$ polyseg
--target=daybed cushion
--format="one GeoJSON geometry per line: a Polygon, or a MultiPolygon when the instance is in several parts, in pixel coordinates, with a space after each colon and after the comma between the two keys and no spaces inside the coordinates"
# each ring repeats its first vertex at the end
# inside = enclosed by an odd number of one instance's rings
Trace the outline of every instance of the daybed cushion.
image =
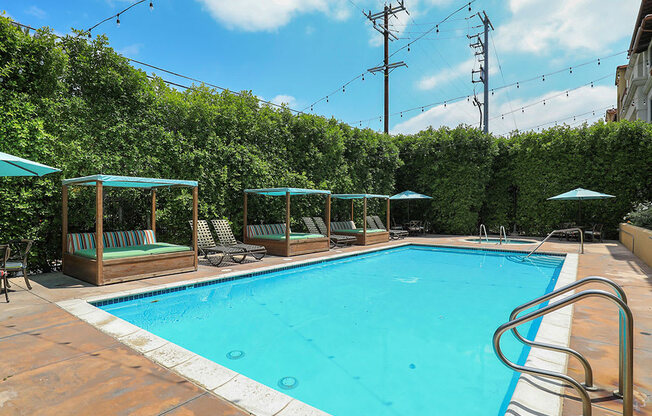
{"type": "MultiPolygon", "coordinates": [[[[360,228],[356,228],[358,229],[339,229],[335,231],[332,232],[334,233],[350,233],[363,234],[364,230],[360,228]]],[[[367,229],[366,231],[368,234],[371,233],[386,232],[386,230],[382,229],[367,229]]]]}
{"type": "MultiPolygon", "coordinates": [[[[157,243],[153,230],[132,230],[130,231],[116,231],[103,233],[103,243],[105,248],[125,247],[157,243]]],[[[96,245],[95,233],[72,233],[68,235],[68,253],[75,253],[80,250],[89,249],[94,249],[96,245]]]]}
{"type": "Polygon", "coordinates": [[[285,224],[259,224],[255,225],[247,225],[247,236],[251,238],[262,238],[271,235],[284,235],[286,231],[285,224]]]}
{"type": "MultiPolygon", "coordinates": [[[[103,260],[115,259],[142,256],[177,252],[188,251],[192,249],[190,247],[164,243],[154,243],[156,244],[151,244],[123,247],[110,247],[104,248],[103,255],[103,260]]],[[[86,249],[78,250],[74,253],[75,255],[87,258],[96,259],[96,250],[94,249],[86,249]]]]}
{"type": "Polygon", "coordinates": [[[336,222],[331,222],[331,231],[347,230],[356,228],[355,223],[352,221],[338,221],[336,222]]]}
{"type": "MultiPolygon", "coordinates": [[[[320,234],[296,233],[290,233],[290,240],[298,240],[316,238],[325,238],[325,236],[320,234]]],[[[280,240],[285,240],[285,234],[270,234],[268,235],[259,235],[251,238],[259,239],[280,240]]]]}

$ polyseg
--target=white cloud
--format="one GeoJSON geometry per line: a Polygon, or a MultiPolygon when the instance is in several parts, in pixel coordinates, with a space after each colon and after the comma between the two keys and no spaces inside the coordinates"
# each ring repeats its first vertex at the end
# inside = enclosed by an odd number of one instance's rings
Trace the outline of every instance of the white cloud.
{"type": "Polygon", "coordinates": [[[213,17],[230,29],[239,29],[247,31],[272,31],[286,25],[297,15],[317,12],[325,14],[331,18],[338,20],[345,20],[351,15],[351,5],[344,0],[219,0],[197,0],[204,6],[213,17]]]}
{"type": "MultiPolygon", "coordinates": [[[[509,10],[513,14],[507,22],[497,26],[495,37],[498,49],[503,53],[515,51],[543,54],[559,53],[559,50],[572,51],[585,50],[591,52],[601,52],[614,42],[632,34],[640,0],[619,0],[616,5],[613,0],[509,0],[509,10]]],[[[621,45],[624,50],[628,45],[621,45]]]]}
{"type": "MultiPolygon", "coordinates": [[[[444,69],[434,74],[423,77],[416,84],[417,88],[421,90],[431,90],[438,87],[442,84],[449,83],[453,80],[463,77],[466,77],[470,83],[473,68],[474,69],[479,70],[481,65],[472,57],[450,68],[444,69]]],[[[495,65],[490,67],[489,71],[490,75],[497,73],[498,69],[495,65]]],[[[474,79],[479,80],[479,74],[476,74],[474,79]]]]}
{"type": "Polygon", "coordinates": [[[129,45],[117,50],[117,53],[124,56],[130,57],[134,57],[138,55],[144,45],[141,43],[137,43],[135,44],[129,45]]]}
{"type": "MultiPolygon", "coordinates": [[[[614,105],[616,95],[615,86],[597,86],[593,88],[586,87],[573,91],[567,98],[564,91],[552,91],[540,96],[527,99],[505,100],[506,94],[497,93],[492,98],[490,109],[490,130],[495,134],[505,134],[515,129],[515,124],[521,130],[535,129],[538,125],[568,118],[565,122],[569,124],[588,118],[595,120],[605,115],[602,109],[614,105]],[[531,103],[542,101],[546,98],[546,106],[540,103],[521,112],[521,108],[531,103]],[[595,117],[591,113],[573,120],[572,116],[588,112],[597,109],[595,117]],[[506,114],[503,121],[501,114],[506,114]]],[[[470,102],[464,100],[451,104],[434,107],[407,120],[395,126],[392,130],[393,134],[402,133],[409,134],[418,132],[431,126],[435,128],[442,126],[456,127],[461,124],[477,125],[480,116],[477,108],[470,102]]]]}
{"type": "Polygon", "coordinates": [[[26,14],[31,15],[39,19],[43,19],[48,15],[45,11],[34,5],[31,5],[25,12],[26,14]]]}
{"type": "Polygon", "coordinates": [[[275,104],[281,105],[285,104],[289,107],[293,107],[296,105],[297,101],[295,97],[288,95],[284,95],[280,94],[271,99],[270,101],[275,104]]]}

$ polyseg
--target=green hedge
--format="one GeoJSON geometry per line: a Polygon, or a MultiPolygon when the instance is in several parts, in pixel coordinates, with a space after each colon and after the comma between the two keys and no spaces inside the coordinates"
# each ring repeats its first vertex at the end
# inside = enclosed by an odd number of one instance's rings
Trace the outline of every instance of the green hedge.
{"type": "MultiPolygon", "coordinates": [[[[474,234],[481,222],[496,230],[500,224],[541,236],[561,223],[576,219],[575,203],[545,201],[548,197],[580,186],[616,195],[616,199],[583,203],[585,223],[604,222],[609,235],[614,235],[618,222],[638,204],[652,200],[652,127],[644,123],[621,122],[574,129],[562,127],[539,133],[522,133],[508,139],[485,135],[476,129],[466,127],[429,129],[413,135],[392,137],[313,115],[295,116],[286,110],[261,107],[249,91],[238,95],[198,86],[189,91],[178,91],[136,69],[109,47],[104,36],[90,41],[68,37],[58,40],[45,29],[35,36],[24,33],[0,17],[0,150],[61,168],[62,173],[39,178],[0,178],[0,240],[27,236],[38,240],[32,262],[36,269],[47,271],[57,267],[60,252],[61,179],[97,173],[198,180],[200,184],[200,218],[230,218],[237,236],[242,229],[242,193],[245,188],[287,186],[329,189],[339,193],[362,192],[389,194],[408,189],[432,195],[434,200],[411,203],[411,217],[429,221],[436,233],[474,234]]],[[[149,193],[135,190],[109,190],[105,199],[106,230],[144,228],[149,222],[149,193]]],[[[158,234],[169,242],[186,243],[191,239],[188,224],[192,199],[189,191],[169,190],[159,191],[158,234]]],[[[94,198],[92,189],[75,189],[70,195],[70,231],[88,231],[94,229],[94,198]]],[[[283,222],[284,202],[281,198],[250,197],[250,222],[283,222]]],[[[324,198],[312,196],[292,198],[293,220],[297,229],[301,215],[323,215],[324,198]]],[[[333,218],[348,219],[350,206],[342,202],[333,202],[333,218]]],[[[392,213],[399,222],[407,218],[407,203],[393,204],[392,213]]],[[[384,204],[373,200],[368,209],[384,217],[384,204]]],[[[361,222],[361,204],[357,203],[356,220],[361,222]]]]}

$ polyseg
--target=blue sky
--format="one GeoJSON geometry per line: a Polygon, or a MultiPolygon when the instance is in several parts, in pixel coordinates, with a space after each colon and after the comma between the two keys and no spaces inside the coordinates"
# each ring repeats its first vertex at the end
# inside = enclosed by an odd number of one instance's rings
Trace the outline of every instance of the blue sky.
{"type": "MultiPolygon", "coordinates": [[[[340,91],[314,106],[314,113],[331,116],[354,125],[380,130],[383,101],[382,76],[367,74],[364,81],[358,79],[341,91],[342,84],[382,62],[382,41],[358,8],[379,11],[384,3],[378,0],[154,0],[154,10],[150,12],[147,1],[122,15],[120,28],[112,21],[106,22],[93,32],[108,35],[112,47],[124,55],[231,89],[251,91],[262,98],[288,103],[292,108],[302,109],[334,90],[340,91]]],[[[624,51],[628,48],[640,0],[621,0],[615,8],[613,0],[476,0],[470,13],[466,8],[440,27],[440,33],[431,33],[395,55],[392,59],[405,61],[409,67],[396,69],[390,77],[390,113],[473,94],[470,71],[474,64],[466,36],[479,22],[478,18],[466,19],[471,14],[485,9],[497,30],[492,33],[490,85],[496,87],[534,77],[624,51]],[[498,69],[496,57],[500,60],[502,72],[498,69]]],[[[566,123],[574,124],[586,119],[591,122],[603,116],[605,108],[615,105],[614,75],[616,66],[627,62],[625,53],[568,71],[497,91],[490,98],[491,131],[499,135],[517,128],[524,130],[567,118],[566,123]],[[576,88],[603,77],[591,87],[576,88]]],[[[4,0],[2,7],[9,16],[22,23],[37,27],[48,26],[61,34],[69,33],[71,27],[85,29],[128,6],[133,1],[111,0],[4,0]]],[[[414,132],[430,126],[478,123],[479,111],[464,99],[460,101],[391,116],[390,128],[393,133],[414,132]]],[[[408,43],[466,2],[455,0],[404,0],[411,15],[404,14],[391,22],[400,39],[389,45],[392,52],[408,43]]],[[[188,81],[160,73],[163,78],[188,85],[188,81]]],[[[477,85],[480,100],[482,86],[477,85]]]]}

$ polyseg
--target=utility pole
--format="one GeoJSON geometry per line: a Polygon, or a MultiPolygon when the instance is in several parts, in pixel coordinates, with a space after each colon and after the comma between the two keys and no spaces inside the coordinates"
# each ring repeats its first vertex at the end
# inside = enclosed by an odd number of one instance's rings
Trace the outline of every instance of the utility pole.
{"type": "Polygon", "coordinates": [[[389,64],[389,41],[398,39],[390,30],[389,25],[389,17],[395,17],[397,13],[404,11],[409,14],[405,8],[403,0],[398,0],[399,6],[385,5],[383,11],[374,14],[370,11],[364,15],[373,23],[374,29],[381,33],[384,38],[384,56],[383,65],[369,69],[368,72],[374,74],[383,70],[384,76],[384,133],[389,134],[389,76],[390,70],[407,65],[402,61],[389,64]],[[377,22],[382,19],[382,23],[377,22]]]}
{"type": "Polygon", "coordinates": [[[479,33],[475,35],[468,36],[469,39],[476,39],[475,43],[471,43],[470,47],[476,50],[475,55],[480,56],[479,60],[481,64],[480,69],[472,71],[472,83],[483,83],[484,88],[483,103],[474,96],[474,105],[477,105],[480,110],[481,116],[480,122],[484,132],[489,133],[489,30],[495,30],[485,11],[476,14],[483,23],[484,28],[483,33],[479,33]],[[480,80],[474,80],[473,74],[480,73],[480,80]],[[483,39],[479,38],[484,34],[483,39]]]}

